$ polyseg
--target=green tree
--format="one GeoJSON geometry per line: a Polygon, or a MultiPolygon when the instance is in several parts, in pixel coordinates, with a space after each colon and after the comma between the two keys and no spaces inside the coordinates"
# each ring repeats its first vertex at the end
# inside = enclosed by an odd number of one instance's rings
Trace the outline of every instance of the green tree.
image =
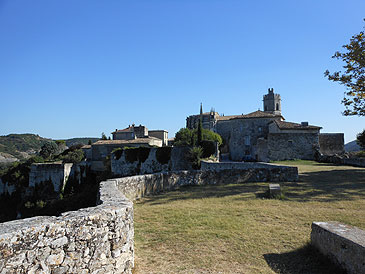
{"type": "Polygon", "coordinates": [[[45,159],[51,158],[50,157],[55,155],[58,151],[58,146],[55,142],[51,141],[53,142],[48,142],[44,144],[41,148],[40,155],[41,156],[45,159]]]}
{"type": "Polygon", "coordinates": [[[175,138],[175,142],[173,143],[177,146],[187,146],[192,144],[193,140],[193,134],[192,130],[191,130],[187,128],[182,128],[176,133],[175,138]]]}
{"type": "Polygon", "coordinates": [[[190,148],[188,155],[188,158],[191,163],[192,163],[192,167],[195,169],[199,169],[200,168],[201,158],[203,154],[203,150],[202,147],[198,146],[199,147],[194,147],[190,148]]]}
{"type": "Polygon", "coordinates": [[[101,139],[103,140],[107,140],[107,137],[104,132],[102,132],[102,136],[101,139]]]}
{"type": "MultiPolygon", "coordinates": [[[[176,133],[175,138],[175,145],[178,146],[195,146],[195,144],[198,144],[198,129],[193,129],[193,130],[186,128],[182,128],[176,133]]],[[[211,141],[218,142],[218,146],[222,144],[222,138],[219,134],[207,129],[202,129],[202,141],[211,141]]]]}
{"type": "Polygon", "coordinates": [[[360,33],[355,35],[350,39],[350,43],[343,46],[345,50],[343,53],[338,51],[331,57],[337,59],[342,60],[345,64],[343,67],[345,71],[338,71],[331,74],[327,69],[325,72],[325,76],[331,81],[337,82],[346,87],[347,91],[345,91],[342,102],[346,108],[342,115],[349,116],[354,115],[365,116],[365,35],[363,30],[360,33]]]}
{"type": "Polygon", "coordinates": [[[357,144],[361,147],[362,150],[365,150],[365,128],[361,133],[357,134],[357,138],[356,140],[357,144]]]}

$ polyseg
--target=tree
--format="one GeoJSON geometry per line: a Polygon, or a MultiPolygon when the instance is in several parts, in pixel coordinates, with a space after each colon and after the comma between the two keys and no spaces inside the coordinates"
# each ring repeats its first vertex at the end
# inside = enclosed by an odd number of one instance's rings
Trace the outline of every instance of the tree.
{"type": "Polygon", "coordinates": [[[101,139],[103,140],[107,140],[107,137],[104,132],[102,132],[102,136],[101,139]]]}
{"type": "Polygon", "coordinates": [[[52,141],[53,142],[48,142],[44,144],[41,148],[40,155],[41,156],[45,159],[49,158],[54,155],[58,152],[58,147],[56,143],[52,141]]]}
{"type": "Polygon", "coordinates": [[[363,31],[351,37],[349,44],[342,46],[346,50],[343,52],[337,52],[331,57],[341,60],[346,64],[342,67],[346,70],[344,72],[340,71],[331,74],[327,69],[325,72],[325,76],[331,81],[338,82],[346,87],[347,91],[344,92],[344,97],[342,102],[346,108],[342,115],[349,116],[356,115],[361,116],[365,116],[365,35],[363,31]]]}
{"type": "Polygon", "coordinates": [[[203,132],[202,123],[203,111],[202,107],[202,103],[201,102],[200,110],[200,114],[197,130],[197,144],[200,145],[202,140],[202,130],[203,132]]]}
{"type": "Polygon", "coordinates": [[[357,134],[357,138],[356,141],[358,145],[363,149],[361,150],[365,150],[365,128],[361,133],[357,134]]]}
{"type": "MultiPolygon", "coordinates": [[[[193,129],[193,130],[186,128],[182,128],[177,132],[175,136],[175,140],[174,144],[177,146],[192,146],[199,145],[197,141],[198,141],[198,129],[193,129]]],[[[202,129],[202,141],[205,141],[203,140],[218,142],[218,146],[222,144],[222,138],[219,134],[214,132],[207,129],[202,129]]]]}

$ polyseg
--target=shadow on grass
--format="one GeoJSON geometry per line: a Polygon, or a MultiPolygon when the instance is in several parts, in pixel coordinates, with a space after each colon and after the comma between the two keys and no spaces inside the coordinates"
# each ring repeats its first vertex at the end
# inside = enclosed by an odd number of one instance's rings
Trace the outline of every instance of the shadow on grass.
{"type": "MultiPolygon", "coordinates": [[[[353,170],[338,170],[311,172],[304,173],[300,175],[299,182],[288,183],[281,183],[285,188],[285,199],[299,202],[316,201],[320,201],[327,202],[332,201],[351,200],[361,198],[365,198],[365,169],[355,169],[353,170]]],[[[239,184],[219,185],[191,186],[185,186],[173,191],[150,196],[144,198],[139,203],[143,204],[147,203],[154,204],[165,204],[173,201],[194,199],[211,198],[216,198],[237,195],[236,200],[245,200],[259,198],[265,198],[267,189],[269,182],[263,183],[256,183],[248,182],[239,184]]]]}
{"type": "Polygon", "coordinates": [[[290,252],[278,254],[272,253],[268,254],[264,254],[264,258],[272,270],[277,273],[290,274],[306,273],[317,274],[342,274],[347,273],[338,266],[334,264],[326,257],[317,251],[314,247],[308,244],[303,247],[290,252]]]}

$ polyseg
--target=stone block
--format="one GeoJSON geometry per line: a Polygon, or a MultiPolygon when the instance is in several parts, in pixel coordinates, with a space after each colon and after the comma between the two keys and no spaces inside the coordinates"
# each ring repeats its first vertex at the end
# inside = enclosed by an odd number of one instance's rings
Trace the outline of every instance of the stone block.
{"type": "Polygon", "coordinates": [[[280,184],[269,184],[269,193],[271,197],[276,196],[280,196],[281,194],[281,189],[280,184]]]}
{"type": "Polygon", "coordinates": [[[313,222],[312,224],[311,241],[312,245],[318,249],[322,254],[329,257],[335,264],[340,266],[348,272],[346,273],[365,273],[365,231],[358,228],[336,222],[313,222]]]}

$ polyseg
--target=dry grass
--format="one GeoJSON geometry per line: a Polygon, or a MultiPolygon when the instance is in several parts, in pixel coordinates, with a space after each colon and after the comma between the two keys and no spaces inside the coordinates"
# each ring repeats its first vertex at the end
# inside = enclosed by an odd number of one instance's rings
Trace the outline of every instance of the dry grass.
{"type": "Polygon", "coordinates": [[[145,198],[135,203],[135,266],[134,273],[336,273],[337,269],[308,245],[312,222],[334,220],[357,226],[365,230],[365,169],[322,164],[306,161],[282,162],[283,163],[298,166],[300,173],[300,183],[284,183],[286,200],[277,200],[260,198],[267,188],[268,183],[250,183],[231,185],[186,187],[176,191],[145,198]]]}

